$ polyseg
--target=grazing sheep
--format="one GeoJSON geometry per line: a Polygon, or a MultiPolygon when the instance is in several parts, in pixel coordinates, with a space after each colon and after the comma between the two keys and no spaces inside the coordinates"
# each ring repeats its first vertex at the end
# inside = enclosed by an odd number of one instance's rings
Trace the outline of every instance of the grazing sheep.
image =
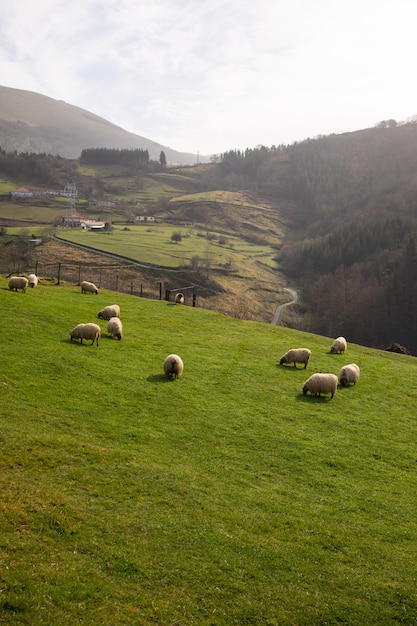
{"type": "Polygon", "coordinates": [[[175,303],[178,304],[184,304],[184,295],[181,293],[177,293],[175,297],[175,303]]]}
{"type": "Polygon", "coordinates": [[[98,318],[106,320],[110,320],[113,316],[119,318],[120,316],[120,309],[119,305],[115,304],[104,307],[98,314],[98,318]]]}
{"type": "Polygon", "coordinates": [[[329,373],[316,373],[309,377],[304,383],[303,388],[303,392],[305,395],[309,391],[312,395],[321,397],[320,396],[321,393],[326,394],[331,394],[332,399],[336,393],[337,389],[338,379],[336,375],[329,373]]]}
{"type": "Polygon", "coordinates": [[[111,317],[107,324],[107,332],[111,335],[117,337],[118,341],[122,339],[122,324],[121,320],[117,317],[111,317]]]}
{"type": "Polygon", "coordinates": [[[291,349],[282,356],[280,360],[280,365],[293,363],[296,369],[296,363],[304,364],[304,369],[306,369],[309,360],[311,356],[311,350],[307,348],[298,348],[294,349],[291,349]]]}
{"type": "Polygon", "coordinates": [[[345,338],[341,336],[335,339],[330,350],[331,353],[344,353],[347,349],[347,343],[345,338]]]}
{"type": "Polygon", "coordinates": [[[81,289],[82,293],[89,293],[98,294],[98,289],[95,284],[87,281],[82,281],[81,285],[81,289]]]}
{"type": "Polygon", "coordinates": [[[351,383],[355,384],[359,380],[360,374],[360,368],[356,364],[352,363],[347,365],[346,365],[340,369],[339,374],[339,380],[340,384],[344,387],[351,383]]]}
{"type": "Polygon", "coordinates": [[[11,277],[8,282],[8,286],[10,290],[15,290],[16,292],[20,289],[24,292],[25,292],[28,284],[28,279],[25,277],[11,277]]]}
{"type": "Polygon", "coordinates": [[[92,340],[91,346],[96,341],[97,347],[100,336],[100,328],[97,324],[93,323],[87,323],[85,324],[81,323],[76,326],[70,333],[71,341],[74,339],[80,339],[80,343],[82,344],[84,339],[88,340],[92,340]]]}
{"type": "Polygon", "coordinates": [[[164,371],[168,378],[177,378],[182,375],[184,366],[181,357],[175,354],[169,354],[164,361],[164,371]]]}
{"type": "Polygon", "coordinates": [[[39,281],[38,276],[37,278],[36,274],[30,274],[28,278],[28,283],[31,288],[32,288],[36,287],[39,281]]]}

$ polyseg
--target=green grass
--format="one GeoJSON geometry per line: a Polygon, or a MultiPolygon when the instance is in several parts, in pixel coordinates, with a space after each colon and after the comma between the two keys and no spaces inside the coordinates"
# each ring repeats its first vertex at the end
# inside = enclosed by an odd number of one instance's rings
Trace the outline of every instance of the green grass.
{"type": "Polygon", "coordinates": [[[206,191],[183,195],[173,198],[171,202],[174,204],[178,202],[184,203],[189,202],[193,203],[200,202],[218,202],[224,204],[230,204],[234,206],[247,207],[252,207],[262,211],[266,208],[261,204],[257,204],[253,202],[249,202],[245,193],[239,192],[232,192],[221,190],[214,190],[212,191],[206,191]]]}
{"type": "Polygon", "coordinates": [[[61,208],[58,206],[31,206],[28,204],[20,204],[13,202],[6,202],[1,204],[1,218],[4,220],[10,220],[12,223],[16,220],[20,220],[33,223],[33,225],[44,224],[48,223],[51,224],[59,222],[61,217],[65,215],[66,209],[65,205],[63,203],[61,208]]]}
{"type": "Polygon", "coordinates": [[[105,251],[123,255],[132,258],[173,268],[189,263],[193,256],[199,256],[202,260],[209,257],[212,265],[217,265],[231,261],[235,265],[239,265],[243,262],[251,262],[259,260],[274,267],[273,257],[277,254],[267,245],[253,245],[238,237],[226,236],[226,245],[219,245],[217,234],[215,239],[210,241],[204,236],[198,236],[198,232],[193,229],[164,224],[129,226],[127,231],[125,226],[114,226],[112,231],[108,233],[89,231],[83,231],[76,229],[62,229],[57,233],[60,238],[77,243],[81,243],[105,251]],[[171,240],[173,232],[179,232],[183,235],[181,242],[176,243],[171,240]]]}
{"type": "Polygon", "coordinates": [[[332,339],[258,323],[237,320],[216,313],[108,292],[83,296],[78,287],[46,283],[24,294],[8,291],[5,278],[0,279],[2,354],[0,374],[1,465],[0,566],[0,622],[16,625],[169,625],[200,626],[326,624],[413,624],[416,617],[416,438],[417,360],[350,344],[346,356],[329,354],[332,339]],[[348,361],[361,366],[361,379],[355,388],[340,389],[333,400],[302,395],[303,380],[315,371],[337,371],[348,361]],[[105,323],[96,319],[99,308],[118,301],[125,332],[121,342],[106,337],[105,323]],[[81,321],[98,321],[104,331],[98,347],[68,341],[71,328],[81,321]],[[308,371],[277,365],[283,351],[303,344],[313,349],[308,371]],[[185,363],[184,375],[177,381],[166,381],[161,370],[164,357],[178,351],[185,363]]]}

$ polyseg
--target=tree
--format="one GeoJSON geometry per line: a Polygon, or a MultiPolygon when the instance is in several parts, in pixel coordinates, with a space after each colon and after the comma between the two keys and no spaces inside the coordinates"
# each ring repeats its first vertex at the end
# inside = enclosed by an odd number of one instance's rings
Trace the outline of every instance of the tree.
{"type": "Polygon", "coordinates": [[[166,155],[165,155],[164,151],[161,151],[160,155],[159,160],[161,167],[166,167],[167,163],[166,155]]]}
{"type": "Polygon", "coordinates": [[[182,236],[180,232],[177,231],[172,234],[171,239],[173,241],[176,243],[180,242],[182,240],[182,236]]]}

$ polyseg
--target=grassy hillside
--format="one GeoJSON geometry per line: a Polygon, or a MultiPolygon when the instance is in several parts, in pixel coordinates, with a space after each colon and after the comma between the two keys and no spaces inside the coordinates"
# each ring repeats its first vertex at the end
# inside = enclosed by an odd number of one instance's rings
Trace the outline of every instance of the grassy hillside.
{"type": "Polygon", "coordinates": [[[90,246],[97,249],[126,256],[140,261],[144,261],[174,268],[190,263],[194,256],[198,256],[202,261],[208,259],[210,265],[217,268],[227,263],[237,268],[244,265],[259,260],[268,265],[276,267],[273,257],[277,253],[268,245],[259,245],[251,244],[236,236],[225,237],[218,233],[210,232],[211,238],[207,238],[206,233],[200,232],[186,226],[179,227],[168,224],[158,224],[153,226],[116,225],[111,232],[83,231],[79,229],[62,229],[57,233],[61,239],[90,246]],[[181,240],[176,242],[171,239],[173,233],[181,234],[181,240]]]}
{"type": "Polygon", "coordinates": [[[62,101],[33,92],[0,86],[0,127],[2,142],[1,149],[8,151],[43,153],[57,155],[66,158],[79,158],[83,149],[102,147],[122,149],[147,149],[152,159],[159,160],[160,150],[164,151],[169,162],[186,164],[195,163],[198,155],[179,152],[149,139],[129,132],[90,112],[62,101]]]}
{"type": "Polygon", "coordinates": [[[346,356],[329,354],[332,339],[268,325],[232,319],[217,313],[102,291],[98,296],[82,295],[77,287],[46,283],[24,294],[9,292],[5,278],[0,278],[0,297],[3,313],[0,381],[1,459],[0,573],[1,577],[0,621],[16,625],[67,624],[204,625],[383,624],[414,623],[416,612],[414,547],[417,540],[415,513],[416,359],[350,344],[346,356]],[[120,303],[125,337],[119,342],[106,336],[105,325],[99,347],[69,342],[69,332],[78,322],[97,321],[97,310],[114,302],[120,303]],[[335,371],[349,361],[360,365],[363,377],[353,389],[339,389],[333,400],[302,395],[303,381],[314,371],[335,371]],[[277,365],[282,352],[298,344],[312,348],[313,355],[307,371],[277,365]],[[167,381],[161,372],[164,357],[178,351],[185,363],[184,375],[177,381],[167,381]]]}

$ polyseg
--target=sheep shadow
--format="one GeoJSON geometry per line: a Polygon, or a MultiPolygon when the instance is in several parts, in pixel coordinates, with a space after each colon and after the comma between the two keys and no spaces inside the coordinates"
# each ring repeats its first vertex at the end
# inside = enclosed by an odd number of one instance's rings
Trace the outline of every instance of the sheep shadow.
{"type": "Polygon", "coordinates": [[[300,367],[294,367],[293,364],[289,365],[282,364],[282,366],[279,362],[275,364],[275,367],[281,371],[288,373],[291,372],[296,372],[300,373],[304,372],[306,375],[307,378],[310,374],[307,373],[309,372],[308,368],[300,367]]]}
{"type": "MultiPolygon", "coordinates": [[[[82,347],[80,348],[87,347],[91,347],[93,344],[91,344],[91,340],[89,340],[83,339],[83,343],[81,343],[79,339],[73,339],[75,340],[67,339],[61,339],[60,342],[66,344],[77,346],[82,347]]],[[[94,341],[95,348],[96,347],[97,348],[98,347],[94,341]]],[[[99,343],[99,345],[101,340],[100,338],[99,343]]]]}
{"type": "Polygon", "coordinates": [[[160,383],[166,383],[175,382],[176,379],[170,378],[169,378],[164,374],[154,374],[156,375],[152,375],[148,376],[146,380],[151,383],[157,384],[160,383]]]}
{"type": "Polygon", "coordinates": [[[278,360],[278,363],[275,363],[275,367],[278,369],[282,370],[284,372],[308,372],[308,366],[307,368],[303,366],[298,368],[298,364],[295,368],[291,362],[291,365],[285,365],[285,363],[281,364],[278,360]]]}
{"type": "Polygon", "coordinates": [[[329,395],[314,396],[310,394],[305,394],[301,391],[302,392],[297,394],[295,399],[300,402],[304,402],[306,403],[317,402],[326,403],[329,401],[334,399],[334,396],[333,398],[329,395]]]}

